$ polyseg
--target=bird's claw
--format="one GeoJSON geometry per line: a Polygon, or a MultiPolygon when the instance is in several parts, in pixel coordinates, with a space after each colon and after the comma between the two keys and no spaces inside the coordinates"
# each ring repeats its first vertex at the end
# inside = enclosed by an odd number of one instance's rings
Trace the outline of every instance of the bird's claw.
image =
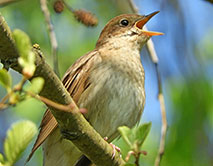
{"type": "MultiPolygon", "coordinates": [[[[121,149],[115,145],[111,143],[108,144],[113,148],[112,160],[115,156],[116,152],[116,151],[120,153],[121,151],[121,149]]],[[[108,139],[108,137],[104,137],[104,140],[107,141],[108,139]]]]}

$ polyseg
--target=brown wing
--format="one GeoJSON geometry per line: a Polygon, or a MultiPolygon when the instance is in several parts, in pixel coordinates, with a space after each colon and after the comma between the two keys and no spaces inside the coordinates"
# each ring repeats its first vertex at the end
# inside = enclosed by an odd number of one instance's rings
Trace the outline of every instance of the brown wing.
{"type": "MultiPolygon", "coordinates": [[[[95,61],[95,57],[98,57],[97,52],[98,51],[92,51],[78,59],[67,71],[64,76],[62,80],[63,83],[65,87],[68,91],[73,99],[77,103],[80,97],[84,90],[88,88],[90,84],[89,79],[89,75],[91,67],[95,61]]],[[[27,162],[30,160],[34,153],[37,149],[46,139],[57,126],[58,125],[56,120],[49,109],[47,109],[44,115],[41,123],[40,128],[39,134],[27,160],[27,162]]]]}

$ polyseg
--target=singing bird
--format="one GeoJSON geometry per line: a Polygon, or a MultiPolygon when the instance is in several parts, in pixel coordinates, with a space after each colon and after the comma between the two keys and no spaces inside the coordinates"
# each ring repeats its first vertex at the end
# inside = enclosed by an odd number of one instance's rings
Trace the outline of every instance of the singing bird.
{"type": "MultiPolygon", "coordinates": [[[[117,128],[124,125],[131,128],[139,121],[145,104],[144,71],[141,61],[140,54],[141,49],[151,36],[162,35],[162,33],[143,30],[143,26],[158,12],[154,12],[148,15],[124,14],[116,17],[109,21],[102,31],[96,44],[95,49],[80,58],[68,69],[63,78],[62,81],[71,96],[77,104],[79,108],[86,108],[87,112],[84,116],[94,128],[103,137],[108,137],[109,143],[119,135],[117,128]]],[[[62,138],[57,122],[49,109],[45,113],[40,127],[40,131],[29,158],[30,159],[37,148],[43,143],[44,166],[64,166],[87,165],[85,157],[81,158],[82,154],[72,143],[72,142],[62,138]]]]}

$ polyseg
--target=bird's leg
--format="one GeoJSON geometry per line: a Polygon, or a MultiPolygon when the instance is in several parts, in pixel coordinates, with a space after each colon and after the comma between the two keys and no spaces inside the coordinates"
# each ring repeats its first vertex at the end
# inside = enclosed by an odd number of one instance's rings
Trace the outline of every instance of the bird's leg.
{"type": "MultiPolygon", "coordinates": [[[[113,148],[113,151],[112,160],[115,156],[116,151],[119,152],[121,152],[121,149],[115,145],[111,143],[109,143],[112,148],[113,148]]],[[[107,141],[108,139],[108,137],[104,137],[104,140],[107,141]]]]}

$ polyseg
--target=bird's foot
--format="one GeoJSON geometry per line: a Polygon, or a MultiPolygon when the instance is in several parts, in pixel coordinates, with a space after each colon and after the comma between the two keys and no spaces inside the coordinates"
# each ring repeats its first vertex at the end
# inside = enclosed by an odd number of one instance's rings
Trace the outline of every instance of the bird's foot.
{"type": "MultiPolygon", "coordinates": [[[[115,145],[111,143],[109,143],[112,148],[113,148],[113,152],[112,159],[115,157],[116,151],[120,153],[121,151],[121,149],[115,145]]],[[[104,137],[104,140],[107,141],[108,139],[108,137],[104,137]]]]}

